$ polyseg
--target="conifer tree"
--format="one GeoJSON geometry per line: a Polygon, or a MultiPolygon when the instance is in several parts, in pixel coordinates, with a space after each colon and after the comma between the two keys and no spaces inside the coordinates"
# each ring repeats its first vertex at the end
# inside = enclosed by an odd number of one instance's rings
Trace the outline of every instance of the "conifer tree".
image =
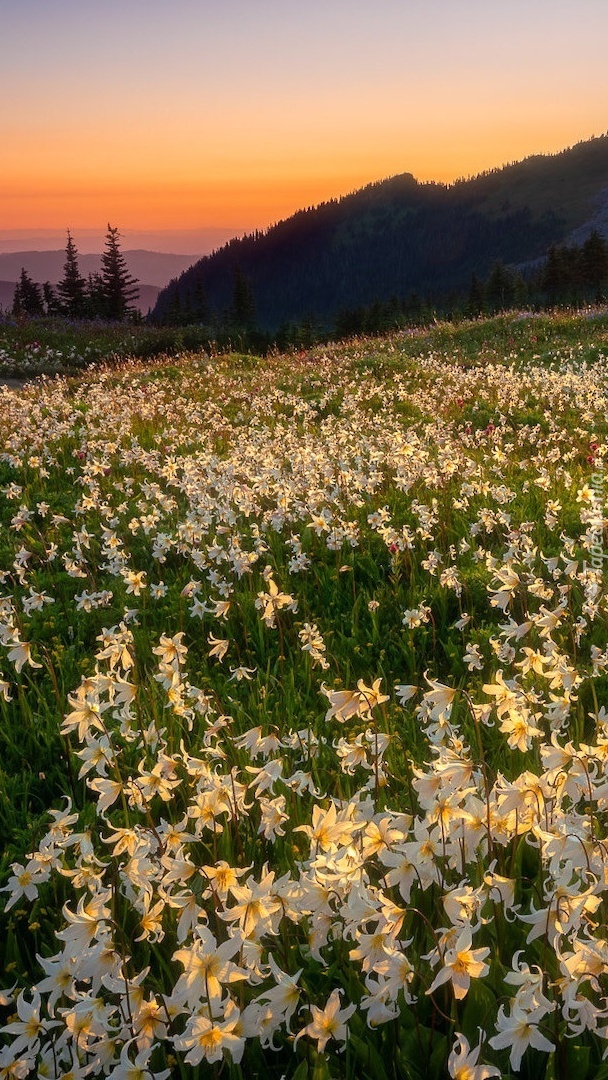
{"type": "Polygon", "coordinates": [[[13,304],[13,314],[17,316],[40,317],[44,315],[44,303],[41,289],[39,284],[35,283],[26,270],[22,267],[19,281],[15,290],[13,304]]]}
{"type": "Polygon", "coordinates": [[[608,245],[605,240],[595,229],[584,243],[581,253],[581,267],[583,283],[594,290],[596,300],[600,301],[602,287],[608,278],[608,245]]]}
{"type": "Polygon", "coordinates": [[[507,309],[512,301],[513,287],[513,280],[512,275],[499,259],[492,266],[489,276],[485,285],[485,293],[489,306],[492,311],[499,311],[507,309]]]}
{"type": "Polygon", "coordinates": [[[105,317],[111,320],[122,321],[137,314],[133,304],[139,293],[137,280],[129,273],[124,256],[120,249],[120,236],[118,228],[112,227],[108,224],[105,246],[101,261],[101,278],[103,285],[103,292],[105,309],[104,313],[105,317]]]}
{"type": "Polygon", "coordinates": [[[202,281],[201,282],[200,278],[196,280],[193,293],[193,304],[195,321],[202,324],[208,323],[210,315],[209,308],[205,291],[202,281]]]}
{"type": "Polygon", "coordinates": [[[483,287],[476,273],[472,272],[469,290],[467,308],[467,314],[471,317],[475,317],[481,314],[484,304],[484,292],[483,287]]]}
{"type": "Polygon", "coordinates": [[[256,318],[255,302],[251,285],[238,265],[234,271],[233,290],[233,299],[230,314],[230,318],[235,327],[242,329],[251,330],[255,326],[256,318]]]}
{"type": "Polygon", "coordinates": [[[62,307],[51,284],[47,280],[44,284],[42,289],[46,315],[51,317],[60,316],[62,313],[62,307]]]}
{"type": "Polygon", "coordinates": [[[564,248],[556,245],[551,245],[547,254],[547,259],[542,273],[541,285],[546,295],[546,300],[549,306],[555,305],[564,295],[569,282],[569,274],[568,261],[564,248]]]}
{"type": "Polygon", "coordinates": [[[80,318],[85,315],[87,299],[86,292],[86,281],[80,273],[76,246],[68,229],[67,233],[66,256],[62,280],[56,286],[62,313],[69,318],[80,318]]]}
{"type": "Polygon", "coordinates": [[[91,319],[102,319],[106,317],[106,307],[103,281],[100,272],[89,273],[87,284],[86,297],[86,316],[91,319]]]}
{"type": "Polygon", "coordinates": [[[513,303],[516,308],[521,309],[527,305],[529,298],[529,289],[528,284],[520,272],[515,274],[513,282],[513,303]]]}

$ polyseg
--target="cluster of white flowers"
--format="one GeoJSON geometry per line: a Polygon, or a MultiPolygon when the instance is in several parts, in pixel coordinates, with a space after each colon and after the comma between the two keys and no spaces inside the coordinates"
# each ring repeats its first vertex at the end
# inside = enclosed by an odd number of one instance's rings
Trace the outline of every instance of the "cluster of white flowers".
{"type": "MultiPolygon", "coordinates": [[[[254,1041],[266,1053],[313,1044],[319,1055],[340,1049],[360,1023],[373,1035],[407,1014],[451,1031],[443,1062],[450,1076],[478,1080],[519,1068],[529,1046],[551,1055],[575,1036],[608,1048],[606,903],[607,899],[608,717],[596,693],[608,674],[608,599],[601,573],[588,565],[585,463],[591,441],[596,465],[608,456],[597,431],[608,404],[607,362],[523,370],[497,363],[461,368],[436,355],[393,371],[389,382],[361,370],[361,348],[319,355],[312,368],[275,358],[250,381],[226,359],[186,380],[181,392],[137,367],[99,374],[75,389],[60,381],[18,394],[4,390],[1,509],[6,526],[0,581],[0,707],[8,724],[24,698],[48,683],[56,695],[59,733],[71,746],[77,784],[37,845],[13,862],[2,892],[10,934],[23,908],[61,905],[29,981],[17,970],[0,996],[3,1017],[0,1077],[99,1077],[165,1080],[178,1060],[188,1066],[243,1060],[254,1041]],[[36,632],[59,618],[93,632],[80,683],[63,688],[57,674],[58,657],[36,632]],[[495,421],[475,429],[454,403],[491,394],[495,421]],[[310,398],[281,386],[286,375],[307,383],[336,408],[321,419],[310,398]],[[516,424],[534,394],[544,403],[544,424],[516,424]],[[420,417],[408,428],[399,410],[406,401],[420,417]],[[486,992],[478,1014],[470,1006],[473,986],[486,992]],[[78,808],[77,781],[87,792],[78,808]]],[[[400,338],[378,345],[395,360],[400,338]]]]}

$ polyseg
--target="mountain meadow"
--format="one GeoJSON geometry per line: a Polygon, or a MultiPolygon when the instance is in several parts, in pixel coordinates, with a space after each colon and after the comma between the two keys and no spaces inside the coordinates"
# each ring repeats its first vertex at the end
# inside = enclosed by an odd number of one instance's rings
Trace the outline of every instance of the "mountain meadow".
{"type": "MultiPolygon", "coordinates": [[[[601,305],[578,311],[514,312],[267,354],[213,351],[178,328],[84,327],[2,324],[2,372],[30,378],[22,388],[0,386],[0,1076],[166,1080],[170,1077],[408,1080],[507,1078],[601,1080],[608,1077],[608,698],[606,497],[608,446],[608,312],[601,305]]],[[[533,220],[503,206],[498,176],[478,181],[489,211],[484,228],[502,230],[510,215],[531,259],[550,237],[543,203],[533,220]]],[[[371,240],[381,213],[370,190],[368,223],[371,240]]],[[[344,226],[355,275],[359,239],[344,226]]],[[[435,196],[400,179],[415,201],[435,196]]]]}

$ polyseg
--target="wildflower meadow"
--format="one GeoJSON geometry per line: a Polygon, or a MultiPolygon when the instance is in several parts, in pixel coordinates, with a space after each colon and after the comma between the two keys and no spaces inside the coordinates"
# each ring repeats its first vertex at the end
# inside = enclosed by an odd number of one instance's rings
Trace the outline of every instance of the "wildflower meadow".
{"type": "MultiPolygon", "coordinates": [[[[608,538],[608,315],[513,316],[261,357],[194,352],[163,360],[117,359],[73,377],[49,376],[0,392],[0,1078],[155,1080],[195,1077],[379,1080],[608,1078],[608,538]]],[[[2,342],[6,371],[11,369],[10,342],[2,342]]]]}

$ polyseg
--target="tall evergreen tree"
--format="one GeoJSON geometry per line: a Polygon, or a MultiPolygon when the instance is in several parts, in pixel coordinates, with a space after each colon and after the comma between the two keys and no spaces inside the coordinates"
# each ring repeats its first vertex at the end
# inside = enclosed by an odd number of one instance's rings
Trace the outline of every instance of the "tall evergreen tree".
{"type": "Polygon", "coordinates": [[[201,278],[197,278],[194,286],[193,295],[193,304],[195,321],[203,324],[208,323],[210,316],[209,308],[205,291],[201,278]]]}
{"type": "Polygon", "coordinates": [[[113,228],[108,223],[105,246],[101,261],[101,278],[103,285],[103,291],[105,311],[105,317],[112,320],[121,321],[136,314],[136,310],[133,304],[139,294],[138,282],[128,271],[125,258],[120,248],[120,236],[118,228],[113,228]]]}
{"type": "Polygon", "coordinates": [[[512,302],[513,292],[513,278],[511,273],[504,265],[501,260],[497,260],[493,265],[485,285],[485,294],[491,311],[501,311],[509,307],[512,302]]]}
{"type": "Polygon", "coordinates": [[[46,313],[47,315],[53,317],[62,315],[62,307],[51,284],[48,281],[44,283],[42,289],[43,297],[46,313]]]}
{"type": "Polygon", "coordinates": [[[546,303],[551,306],[565,301],[572,287],[576,273],[575,263],[578,257],[578,249],[572,250],[563,245],[551,245],[548,251],[546,261],[541,280],[541,285],[546,295],[546,303]]]}
{"type": "Polygon", "coordinates": [[[471,317],[475,317],[481,314],[484,304],[484,292],[483,287],[476,273],[472,272],[467,305],[467,314],[471,317]]]}
{"type": "Polygon", "coordinates": [[[238,265],[234,271],[233,288],[233,296],[230,314],[230,319],[234,326],[240,329],[250,330],[254,328],[256,320],[255,302],[251,285],[238,265]]]}
{"type": "Polygon", "coordinates": [[[78,253],[74,242],[68,229],[67,233],[66,256],[62,280],[56,286],[62,313],[69,318],[82,318],[86,312],[87,296],[86,281],[80,273],[78,262],[78,253]]]}
{"type": "Polygon", "coordinates": [[[100,272],[89,273],[86,290],[86,305],[85,312],[87,318],[94,319],[102,319],[106,317],[106,306],[103,281],[100,272]]]}
{"type": "Polygon", "coordinates": [[[13,314],[17,316],[40,317],[44,315],[44,303],[41,289],[39,284],[35,283],[26,270],[23,267],[15,290],[13,304],[13,314]]]}
{"type": "Polygon", "coordinates": [[[528,284],[520,272],[515,274],[513,282],[513,303],[515,307],[521,309],[527,305],[529,298],[529,289],[528,284]]]}
{"type": "Polygon", "coordinates": [[[605,286],[608,276],[608,245],[605,240],[595,229],[584,243],[581,253],[581,272],[584,285],[593,289],[597,300],[601,298],[602,286],[605,286]]]}

